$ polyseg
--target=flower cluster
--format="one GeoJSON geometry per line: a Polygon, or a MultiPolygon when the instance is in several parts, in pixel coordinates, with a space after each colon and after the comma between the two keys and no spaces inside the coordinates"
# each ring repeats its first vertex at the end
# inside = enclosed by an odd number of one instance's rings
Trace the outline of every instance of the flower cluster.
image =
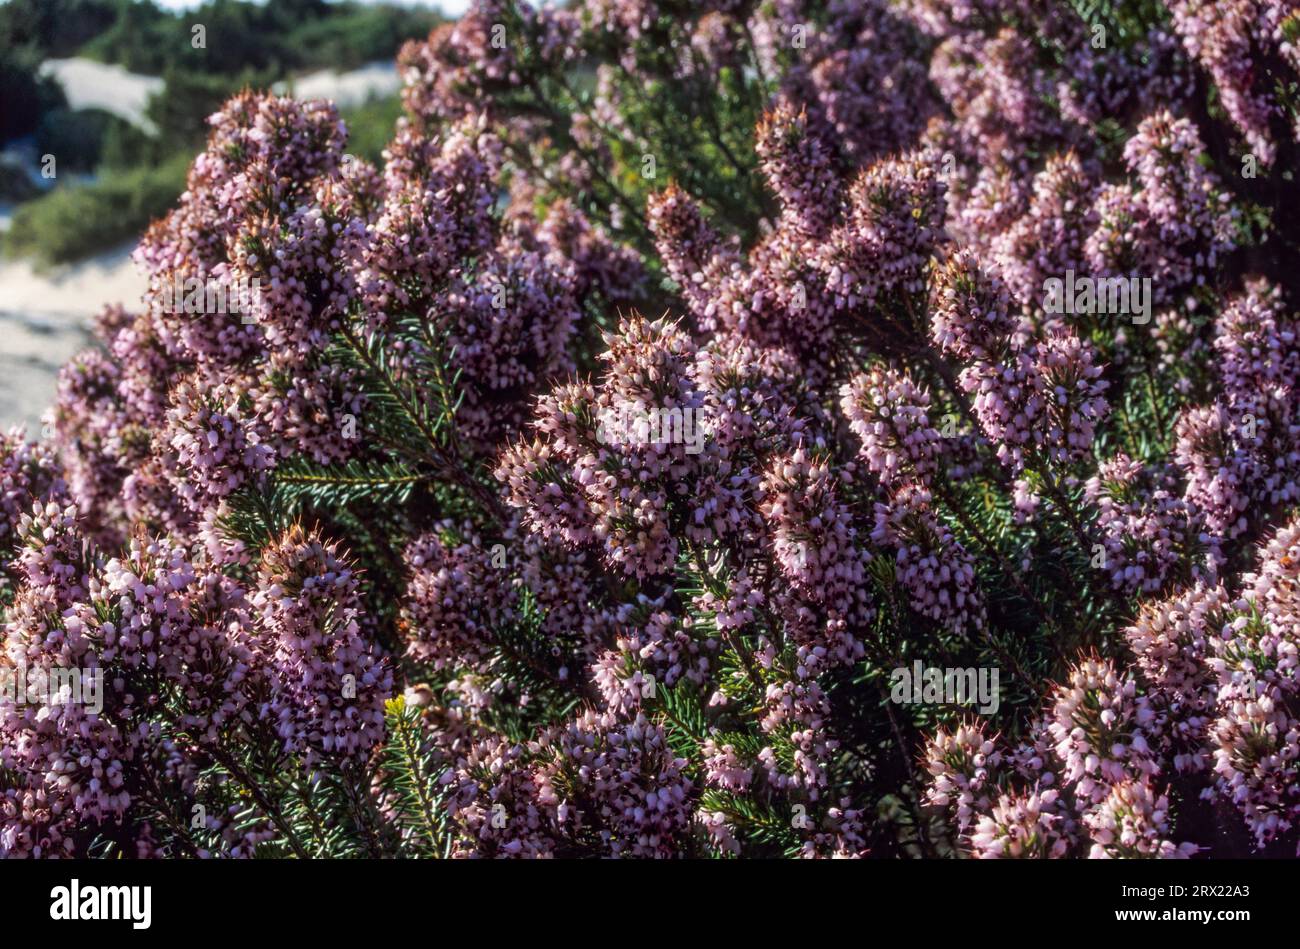
{"type": "Polygon", "coordinates": [[[930,329],[933,341],[944,353],[966,361],[957,382],[971,398],[973,410],[986,437],[997,446],[998,459],[1015,472],[1040,464],[1043,459],[1065,465],[1085,457],[1094,442],[1095,428],[1109,410],[1103,394],[1108,385],[1091,346],[1072,331],[1051,328],[1041,338],[1025,337],[1007,310],[1007,296],[998,277],[970,251],[961,251],[945,263],[932,288],[932,304],[937,317],[930,329]]]}
{"type": "Polygon", "coordinates": [[[348,154],[347,126],[334,106],[245,90],[219,109],[174,210],[148,228],[134,255],[149,291],[96,317],[97,343],[65,365],[41,441],[0,437],[0,677],[25,676],[22,692],[0,692],[0,855],[618,857],[945,855],[1124,858],[1294,852],[1300,837],[1300,347],[1291,172],[1298,20],[1285,2],[1126,4],[1122,24],[1094,23],[1052,0],[778,0],[768,3],[583,0],[562,7],[476,0],[462,17],[400,51],[404,111],[378,164],[348,154]],[[888,684],[917,665],[994,684],[988,702],[888,684]],[[1049,287],[1088,288],[1063,308],[1049,287]],[[177,286],[202,288],[176,308],[177,286]]]}
{"type": "MultiPolygon", "coordinates": [[[[1257,63],[1264,56],[1283,57],[1292,68],[1300,68],[1294,44],[1295,12],[1291,5],[1282,1],[1209,3],[1201,0],[1171,0],[1167,4],[1172,15],[1175,28],[1189,55],[1195,58],[1212,77],[1221,98],[1222,106],[1262,164],[1272,164],[1276,156],[1277,144],[1271,127],[1281,111],[1265,81],[1259,74],[1257,63]]],[[[1295,134],[1300,138],[1300,127],[1295,134]]]]}
{"type": "MultiPolygon", "coordinates": [[[[368,749],[378,737],[364,710],[382,706],[389,680],[382,664],[374,662],[355,621],[356,606],[340,605],[320,582],[347,578],[347,567],[333,560],[334,571],[311,576],[310,556],[299,558],[296,576],[280,575],[270,566],[252,591],[169,542],[133,539],[120,557],[105,558],[87,539],[77,508],[38,503],[18,521],[20,592],[8,612],[2,670],[12,686],[0,700],[0,762],[12,778],[0,810],[0,853],[9,856],[79,855],[103,828],[141,819],[156,806],[159,793],[205,800],[200,773],[204,760],[229,754],[233,736],[243,734],[273,755],[306,744],[323,754],[352,754],[368,749]],[[325,616],[336,616],[351,629],[355,644],[333,643],[325,650],[310,648],[336,631],[325,616]],[[355,678],[362,701],[343,698],[355,678]],[[268,627],[258,628],[258,612],[267,617],[268,627]]],[[[245,826],[229,819],[240,808],[220,806],[226,817],[208,816],[190,840],[172,845],[185,853],[247,855],[270,835],[260,821],[245,826]]],[[[279,547],[281,566],[311,542],[289,532],[279,547]]]]}
{"type": "Polygon", "coordinates": [[[353,570],[332,546],[293,527],[272,547],[263,552],[256,593],[249,599],[256,630],[256,648],[269,673],[269,700],[260,711],[272,719],[288,753],[301,752],[308,765],[320,756],[362,758],[383,735],[383,708],[391,689],[391,674],[364,634],[359,622],[363,617],[353,570]]]}
{"type": "MultiPolygon", "coordinates": [[[[1125,635],[1135,665],[1125,674],[1111,661],[1085,657],[1053,692],[1043,718],[1033,726],[1032,738],[1013,753],[984,735],[981,724],[935,735],[927,752],[930,803],[947,809],[973,852],[987,856],[1025,856],[1026,827],[1083,827],[1091,841],[1091,857],[1187,856],[1200,848],[1193,842],[1175,844],[1168,839],[1172,817],[1165,784],[1180,773],[1198,776],[1204,793],[1236,808],[1260,847],[1289,834],[1298,818],[1296,693],[1300,524],[1292,522],[1259,550],[1259,570],[1245,576],[1235,596],[1220,587],[1194,586],[1146,606],[1125,635]],[[1049,793],[1058,810],[1045,818],[1040,806],[1049,793]],[[1031,762],[1031,773],[1010,764],[1015,758],[1031,762]]],[[[1062,855],[1078,842],[1074,835],[1057,835],[1062,855]]]]}

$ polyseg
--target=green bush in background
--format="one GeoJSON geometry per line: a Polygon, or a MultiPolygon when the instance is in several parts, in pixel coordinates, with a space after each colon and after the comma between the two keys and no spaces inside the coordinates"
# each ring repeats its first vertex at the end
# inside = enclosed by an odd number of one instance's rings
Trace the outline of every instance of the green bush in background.
{"type": "MultiPolygon", "coordinates": [[[[404,41],[426,35],[442,18],[427,10],[303,0],[250,3],[243,0],[213,0],[192,11],[177,14],[144,0],[0,0],[0,143],[33,134],[37,153],[57,156],[59,174],[96,174],[98,180],[68,184],[61,176],[54,190],[40,195],[22,170],[11,165],[0,167],[0,202],[29,202],[19,206],[1,246],[7,256],[32,256],[42,265],[70,262],[137,236],[153,218],[165,212],[183,189],[187,163],[208,137],[207,116],[243,88],[263,89],[292,74],[322,68],[345,70],[378,60],[391,60],[404,41]],[[39,76],[40,63],[49,57],[82,56],[165,79],[164,90],[150,100],[145,114],[156,130],[153,134],[100,110],[70,110],[58,85],[39,76]],[[200,23],[206,28],[206,48],[193,48],[191,27],[200,23]]],[[[395,96],[345,111],[352,153],[378,163],[401,107],[395,96]]]]}
{"type": "Polygon", "coordinates": [[[403,112],[400,97],[392,96],[372,101],[364,105],[340,111],[348,130],[347,152],[378,165],[383,163],[382,152],[392,139],[392,131],[397,119],[403,112]]]}
{"type": "Polygon", "coordinates": [[[34,48],[8,45],[0,30],[0,142],[28,134],[35,129],[44,113],[64,104],[62,89],[55,83],[38,75],[38,68],[42,57],[34,48]]]}
{"type": "Polygon", "coordinates": [[[108,175],[93,183],[59,188],[21,206],[16,211],[9,231],[5,236],[5,252],[11,256],[31,257],[44,265],[67,263],[98,253],[137,236],[149,221],[164,214],[184,189],[189,159],[188,155],[176,155],[161,165],[108,175]]]}

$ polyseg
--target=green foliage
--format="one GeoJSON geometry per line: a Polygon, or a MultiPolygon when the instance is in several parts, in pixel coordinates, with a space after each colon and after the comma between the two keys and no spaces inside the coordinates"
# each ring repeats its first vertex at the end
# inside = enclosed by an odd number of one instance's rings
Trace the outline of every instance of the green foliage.
{"type": "Polygon", "coordinates": [[[423,728],[419,709],[411,707],[400,697],[389,701],[386,710],[386,740],[381,752],[379,779],[406,856],[448,856],[453,840],[445,808],[446,789],[437,780],[445,767],[439,763],[423,728]]]}
{"type": "Polygon", "coordinates": [[[403,113],[400,97],[392,96],[373,100],[363,105],[340,111],[348,130],[348,153],[381,166],[383,162],[382,154],[391,139],[397,118],[403,113]]]}
{"type": "Polygon", "coordinates": [[[5,161],[0,161],[0,202],[17,202],[29,199],[38,193],[38,189],[25,169],[15,162],[5,161]]]}
{"type": "MultiPolygon", "coordinates": [[[[395,363],[394,358],[397,351],[389,334],[358,329],[343,329],[327,357],[330,361],[353,371],[361,381],[372,411],[363,413],[368,435],[417,465],[431,457],[441,457],[446,452],[455,405],[451,400],[451,386],[436,387],[433,399],[421,387],[422,376],[395,363]]],[[[448,374],[448,380],[453,387],[456,380],[448,360],[439,367],[448,374]]]]}
{"type": "MultiPolygon", "coordinates": [[[[761,104],[748,94],[743,79],[730,70],[724,70],[717,88],[694,81],[643,85],[624,72],[619,74],[615,86],[627,105],[625,118],[629,127],[648,131],[646,138],[657,145],[648,152],[622,137],[611,137],[610,145],[616,166],[611,178],[642,207],[650,193],[661,190],[670,181],[675,181],[691,194],[701,195],[719,220],[749,240],[754,237],[755,210],[771,211],[771,199],[759,184],[752,132],[762,113],[761,104]],[[653,173],[649,173],[648,157],[654,159],[653,173]]],[[[568,88],[575,109],[588,109],[587,97],[568,88]]]]}
{"type": "Polygon", "coordinates": [[[36,129],[36,143],[39,153],[56,155],[61,171],[90,172],[100,164],[106,139],[114,126],[126,126],[126,122],[107,112],[96,109],[71,110],[57,107],[44,113],[36,129]]]}
{"type": "MultiPolygon", "coordinates": [[[[391,58],[403,41],[426,35],[442,18],[432,11],[353,3],[328,3],[323,0],[278,0],[274,3],[254,3],[243,0],[211,0],[192,10],[174,13],[148,3],[100,3],[114,17],[105,23],[101,12],[100,27],[87,37],[78,54],[104,62],[119,64],[134,72],[160,76],[170,71],[235,76],[250,70],[274,72],[278,77],[294,71],[320,68],[349,69],[371,61],[391,58]],[[195,48],[192,27],[199,24],[205,27],[205,45],[195,48]]],[[[40,37],[43,25],[32,30],[40,37]]]]}
{"type": "Polygon", "coordinates": [[[150,3],[117,3],[112,23],[88,40],[78,51],[79,55],[102,62],[120,65],[132,72],[158,74],[167,62],[186,55],[189,45],[188,36],[183,35],[179,18],[150,3]]]}
{"type": "Polygon", "coordinates": [[[287,55],[302,56],[297,68],[310,66],[343,70],[357,67],[369,62],[391,59],[405,41],[425,37],[444,18],[433,11],[386,6],[330,3],[322,16],[297,21],[284,36],[283,43],[287,55]]]}
{"type": "Polygon", "coordinates": [[[513,741],[524,742],[534,737],[538,729],[567,720],[584,699],[577,684],[565,685],[558,671],[568,657],[554,655],[551,642],[539,632],[543,615],[531,593],[524,588],[518,607],[516,620],[495,631],[495,656],[492,664],[502,682],[508,683],[513,696],[527,696],[527,702],[505,701],[496,703],[484,716],[485,723],[513,741]]]}
{"type": "Polygon", "coordinates": [[[114,21],[133,6],[151,10],[154,16],[164,15],[159,8],[150,3],[139,4],[131,0],[8,0],[0,6],[0,50],[28,47],[39,58],[72,56],[86,43],[110,27],[114,21]]]}
{"type": "Polygon", "coordinates": [[[1105,26],[1107,47],[1128,47],[1145,39],[1153,28],[1168,26],[1170,17],[1167,7],[1158,0],[1071,0],[1070,4],[1082,20],[1091,26],[1100,25],[1105,26]]]}
{"type": "Polygon", "coordinates": [[[246,486],[233,494],[228,500],[228,509],[220,525],[226,534],[245,543],[252,551],[259,551],[270,544],[293,523],[295,516],[295,506],[288,491],[272,482],[268,485],[256,485],[246,486]]]}
{"type": "Polygon", "coordinates": [[[400,463],[352,461],[336,466],[318,466],[302,458],[284,460],[276,469],[273,476],[276,483],[284,488],[287,499],[307,499],[322,505],[348,506],[363,500],[399,505],[407,502],[413,489],[426,479],[400,463]]]}
{"type": "MultiPolygon", "coordinates": [[[[0,34],[0,143],[35,131],[43,114],[62,105],[65,100],[60,87],[50,79],[41,77],[38,73],[41,57],[33,47],[8,43],[0,34]]],[[[0,4],[0,15],[7,8],[0,4]]]]}
{"type": "Polygon", "coordinates": [[[30,256],[45,264],[59,264],[77,260],[115,246],[137,235],[149,221],[166,213],[182,191],[189,162],[185,156],[177,156],[160,166],[107,176],[97,182],[57,189],[16,209],[5,243],[6,253],[12,256],[30,256]]]}

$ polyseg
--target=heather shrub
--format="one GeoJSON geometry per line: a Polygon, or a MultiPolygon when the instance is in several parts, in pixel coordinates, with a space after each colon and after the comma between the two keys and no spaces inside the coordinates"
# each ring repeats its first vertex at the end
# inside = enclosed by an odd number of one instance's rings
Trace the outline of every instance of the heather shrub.
{"type": "Polygon", "coordinates": [[[0,441],[0,582],[8,670],[80,673],[52,704],[0,696],[0,851],[7,855],[1173,857],[1296,853],[1300,812],[1300,403],[1294,255],[1296,20],[1284,4],[1109,3],[1085,20],[1069,3],[624,3],[590,0],[559,8],[483,0],[401,52],[405,106],[379,163],[356,156],[334,106],[244,91],[218,110],[180,198],[135,250],[150,291],[97,317],[98,344],[66,366],[41,444],[0,441]]]}

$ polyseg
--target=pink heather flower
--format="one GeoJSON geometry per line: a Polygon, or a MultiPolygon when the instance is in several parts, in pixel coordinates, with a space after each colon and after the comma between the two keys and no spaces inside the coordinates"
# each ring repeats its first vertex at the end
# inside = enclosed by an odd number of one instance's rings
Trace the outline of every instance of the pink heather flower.
{"type": "Polygon", "coordinates": [[[1188,471],[1184,499],[1202,515],[1211,535],[1229,541],[1244,532],[1247,525],[1246,511],[1250,501],[1249,492],[1253,469],[1249,453],[1241,443],[1238,426],[1250,424],[1244,417],[1234,419],[1227,408],[1217,403],[1213,406],[1186,409],[1176,422],[1177,441],[1175,455],[1176,461],[1188,471]]]}
{"type": "Polygon", "coordinates": [[[1022,164],[1028,143],[1061,135],[1061,123],[1049,107],[1050,79],[1045,71],[1036,67],[1032,41],[1008,26],[989,36],[979,32],[964,32],[947,37],[936,49],[930,63],[930,77],[955,115],[961,149],[983,163],[1022,164]]]}
{"type": "Polygon", "coordinates": [[[733,267],[739,267],[740,259],[738,249],[726,242],[706,220],[698,204],[675,184],[663,192],[650,196],[647,207],[647,222],[655,238],[656,247],[668,275],[679,287],[679,293],[703,330],[729,322],[723,314],[718,313],[714,293],[726,282],[733,267]]]}
{"type": "Polygon", "coordinates": [[[1243,584],[1249,591],[1258,609],[1273,623],[1281,629],[1294,622],[1300,612],[1300,522],[1293,521],[1270,538],[1261,553],[1261,565],[1259,571],[1243,578],[1243,584]]]}
{"type": "Polygon", "coordinates": [[[1252,698],[1241,697],[1221,703],[1220,714],[1210,729],[1217,792],[1237,805],[1260,847],[1294,827],[1298,809],[1294,790],[1297,783],[1296,746],[1300,739],[1300,722],[1266,692],[1252,698]]]}
{"type": "Polygon", "coordinates": [[[667,857],[675,855],[690,826],[695,787],[685,773],[686,761],[672,754],[662,728],[641,715],[629,720],[587,711],[560,729],[552,730],[544,740],[553,750],[534,778],[544,800],[553,799],[557,819],[572,821],[574,831],[590,838],[603,851],[612,857],[667,857]]]}
{"type": "Polygon", "coordinates": [[[1068,51],[1055,86],[1061,113],[1077,130],[1090,129],[1108,118],[1146,114],[1159,105],[1186,100],[1195,94],[1195,85],[1190,67],[1182,53],[1177,37],[1159,26],[1151,26],[1140,40],[1124,47],[1094,48],[1092,31],[1080,22],[1067,35],[1074,45],[1068,51]]]}
{"type": "Polygon", "coordinates": [[[960,725],[951,732],[940,727],[927,741],[924,753],[924,766],[929,776],[925,797],[926,803],[948,809],[955,819],[959,833],[967,833],[973,824],[976,813],[986,811],[991,805],[990,793],[995,792],[1003,756],[993,739],[986,734],[984,722],[976,721],[960,725]]]}
{"type": "Polygon", "coordinates": [[[695,815],[697,821],[713,847],[725,854],[739,854],[741,850],[740,842],[736,839],[733,828],[729,822],[726,814],[721,811],[698,810],[695,815]]]}
{"type": "Polygon", "coordinates": [[[968,185],[950,183],[949,200],[950,210],[948,228],[961,247],[974,249],[981,255],[991,255],[992,243],[997,236],[1005,232],[1028,211],[1030,190],[1022,175],[1002,164],[981,164],[975,172],[975,179],[968,185]]]}
{"type": "Polygon", "coordinates": [[[573,369],[566,349],[579,315],[575,294],[575,280],[571,264],[556,266],[536,252],[517,252],[508,256],[494,254],[482,258],[475,274],[460,276],[433,297],[428,319],[449,351],[455,352],[465,396],[458,411],[458,425],[464,436],[487,448],[495,445],[504,431],[513,430],[522,420],[526,398],[544,381],[573,369]]]}
{"type": "Polygon", "coordinates": [[[829,236],[825,250],[819,250],[818,268],[824,276],[826,291],[833,295],[837,307],[850,308],[875,302],[883,293],[900,291],[914,293],[924,289],[924,268],[939,238],[945,213],[945,186],[938,176],[937,157],[929,153],[915,153],[883,160],[864,170],[850,185],[845,220],[829,236]]]}
{"type": "Polygon", "coordinates": [[[490,251],[495,231],[491,214],[496,198],[496,178],[499,170],[501,143],[476,123],[468,121],[448,129],[441,138],[426,138],[404,128],[389,147],[383,206],[364,237],[364,249],[351,263],[356,269],[355,280],[367,318],[373,325],[382,326],[404,313],[421,314],[432,301],[431,297],[465,257],[490,251]]]}
{"type": "Polygon", "coordinates": [[[1211,637],[1217,634],[1216,619],[1228,606],[1228,598],[1222,589],[1197,586],[1181,592],[1168,599],[1144,604],[1133,625],[1124,632],[1152,694],[1168,717],[1167,731],[1174,751],[1174,764],[1178,771],[1203,770],[1208,760],[1203,748],[1215,696],[1213,675],[1207,665],[1211,637]]]}
{"type": "Polygon", "coordinates": [[[173,392],[173,404],[167,415],[167,429],[163,436],[168,447],[174,452],[175,466],[171,479],[181,497],[194,508],[201,509],[217,502],[274,465],[274,449],[264,443],[254,421],[239,414],[237,393],[225,385],[206,390],[197,384],[183,383],[173,392]]]}
{"type": "MultiPolygon", "coordinates": [[[[735,242],[725,241],[706,220],[696,203],[674,186],[649,200],[648,222],[668,272],[702,330],[724,329],[767,347],[786,346],[811,355],[821,353],[838,306],[814,257],[820,244],[812,235],[822,232],[840,208],[817,205],[817,195],[798,197],[799,179],[779,177],[797,162],[786,157],[777,165],[774,158],[765,164],[779,195],[790,203],[777,225],[748,252],[746,262],[735,242]]],[[[764,135],[777,143],[789,137],[815,150],[814,135],[785,112],[769,116],[764,135]]],[[[825,174],[808,186],[815,189],[829,187],[825,174]]]]}
{"type": "Polygon", "coordinates": [[[748,788],[753,779],[753,767],[747,767],[737,754],[734,747],[730,744],[719,745],[710,737],[702,746],[706,770],[706,781],[710,784],[729,791],[742,792],[748,788]]]}
{"type": "MultiPolygon", "coordinates": [[[[827,22],[821,28],[804,30],[805,49],[784,69],[782,97],[805,105],[810,123],[850,161],[859,164],[908,148],[936,106],[927,88],[924,62],[919,55],[920,39],[889,4],[878,1],[835,0],[827,6],[827,22]]],[[[759,7],[750,19],[761,56],[791,47],[798,36],[794,29],[806,26],[796,5],[775,4],[772,9],[759,7]]]]}
{"type": "Polygon", "coordinates": [[[700,545],[733,538],[755,526],[759,514],[747,501],[757,495],[760,477],[754,456],[761,442],[789,423],[792,408],[781,405],[779,388],[762,376],[766,363],[748,345],[721,345],[702,353],[677,326],[635,317],[607,337],[606,369],[597,385],[569,382],[538,400],[532,442],[521,441],[501,454],[495,475],[507,486],[507,502],[524,511],[524,525],[549,541],[596,546],[607,563],[640,578],[665,572],[675,561],[684,539],[700,545]]]}
{"type": "Polygon", "coordinates": [[[486,739],[471,746],[439,780],[449,791],[447,813],[462,828],[454,853],[460,857],[543,858],[555,855],[563,825],[569,817],[568,810],[548,784],[537,779],[537,769],[530,749],[498,739],[486,739]]]}
{"type": "Polygon", "coordinates": [[[905,374],[891,368],[876,365],[867,373],[857,374],[840,388],[841,407],[852,431],[862,442],[860,457],[885,485],[893,485],[899,478],[900,472],[905,471],[926,482],[935,472],[942,445],[940,433],[931,426],[929,418],[930,398],[927,390],[918,386],[905,374]]]}
{"type": "Polygon", "coordinates": [[[1231,233],[1234,214],[1216,176],[1201,165],[1204,148],[1195,125],[1186,119],[1177,119],[1165,109],[1146,117],[1124,147],[1125,160],[1140,187],[1130,192],[1114,186],[1103,188],[1097,203],[1098,228],[1087,240],[1086,253],[1089,265],[1097,274],[1150,277],[1155,305],[1169,303],[1182,288],[1203,282],[1213,272],[1218,257],[1233,248],[1231,233]]]}
{"type": "Polygon", "coordinates": [[[398,65],[404,77],[403,102],[409,115],[427,125],[476,113],[497,94],[507,93],[522,83],[527,71],[542,63],[558,68],[578,55],[579,18],[575,10],[549,7],[517,7],[502,0],[475,0],[457,20],[436,27],[426,41],[410,41],[398,52],[398,65]],[[527,47],[536,58],[530,65],[524,65],[518,52],[527,47]],[[510,41],[502,44],[499,28],[510,23],[510,41]]]}
{"type": "Polygon", "coordinates": [[[6,616],[5,666],[27,670],[26,686],[33,682],[32,671],[45,678],[58,669],[77,670],[80,676],[103,674],[103,707],[97,715],[88,703],[72,701],[69,694],[51,702],[18,702],[11,693],[0,697],[0,765],[12,775],[0,833],[0,852],[38,855],[67,847],[76,827],[122,817],[132,802],[125,778],[147,735],[132,726],[134,696],[117,683],[127,667],[121,654],[101,657],[101,649],[116,649],[116,625],[86,601],[98,595],[98,582],[91,574],[74,508],[61,510],[53,503],[19,526],[28,539],[20,560],[26,584],[6,616]]]}
{"type": "MultiPolygon", "coordinates": [[[[1170,0],[1167,4],[1172,14],[1174,27],[1189,55],[1197,60],[1214,80],[1222,106],[1263,166],[1271,164],[1277,152],[1270,126],[1279,109],[1258,60],[1261,53],[1283,45],[1280,24],[1292,8],[1286,3],[1272,0],[1256,3],[1234,0],[1212,3],[1205,0],[1170,0]]],[[[1292,53],[1291,63],[1293,70],[1297,64],[1292,53]]]]}
{"type": "Polygon", "coordinates": [[[616,242],[605,229],[593,223],[569,201],[561,200],[550,205],[543,221],[536,229],[537,249],[546,251],[554,263],[568,262],[574,283],[574,294],[581,299],[593,294],[610,303],[621,304],[639,299],[648,278],[640,256],[632,249],[616,242]]]}
{"type": "Polygon", "coordinates": [[[625,603],[609,612],[608,621],[615,648],[601,652],[591,665],[592,677],[610,709],[616,712],[641,708],[645,698],[658,698],[657,689],[661,686],[671,688],[684,678],[697,685],[706,682],[710,667],[710,653],[717,647],[716,639],[695,636],[693,620],[689,617],[678,618],[666,609],[668,597],[650,598],[641,593],[634,602],[625,603]]]}
{"type": "Polygon", "coordinates": [[[670,754],[662,729],[639,714],[631,720],[587,711],[564,725],[548,729],[525,746],[490,741],[474,747],[442,779],[452,790],[451,814],[464,828],[456,849],[461,856],[529,857],[563,855],[568,848],[584,844],[612,857],[667,857],[675,855],[691,825],[694,786],[683,774],[684,760],[670,754]]]}
{"type": "Polygon", "coordinates": [[[695,602],[698,608],[713,615],[715,625],[721,631],[743,629],[756,618],[756,610],[764,603],[764,595],[754,585],[746,570],[743,568],[726,580],[724,593],[719,595],[710,590],[703,591],[695,602]]]}
{"type": "Polygon", "coordinates": [[[383,708],[392,691],[391,671],[361,630],[362,609],[356,576],[347,561],[316,535],[294,526],[263,553],[257,589],[249,599],[257,626],[257,653],[270,681],[270,698],[262,713],[271,716],[287,753],[300,754],[308,764],[322,758],[344,761],[363,759],[383,735],[383,708]]]}
{"type": "Polygon", "coordinates": [[[91,349],[79,354],[60,370],[56,403],[46,414],[46,425],[53,429],[69,494],[79,507],[90,514],[92,529],[104,540],[120,543],[122,536],[116,528],[123,518],[123,504],[119,491],[131,463],[139,464],[150,455],[150,432],[136,429],[115,390],[122,376],[117,366],[99,350],[91,349]]]}
{"type": "Polygon", "coordinates": [[[198,773],[160,729],[157,718],[166,706],[186,741],[209,742],[248,722],[245,682],[249,669],[239,588],[221,575],[199,575],[181,548],[159,541],[134,540],[126,554],[98,566],[87,549],[75,511],[50,505],[23,521],[22,586],[6,617],[4,665],[27,672],[25,685],[72,671],[82,676],[81,689],[91,688],[88,676],[98,677],[98,701],[73,691],[37,702],[29,691],[26,703],[0,696],[0,762],[11,778],[0,808],[0,855],[72,855],[86,843],[79,831],[107,822],[124,820],[135,803],[143,769],[162,768],[152,779],[190,786],[198,773]]]}
{"type": "Polygon", "coordinates": [[[828,807],[817,831],[804,841],[801,848],[800,856],[806,859],[861,859],[871,855],[866,840],[866,813],[861,809],[850,807],[851,798],[840,798],[840,806],[828,807]]]}
{"type": "Polygon", "coordinates": [[[993,243],[994,258],[1001,271],[1013,300],[1020,306],[1037,306],[1041,302],[1044,280],[1050,277],[1060,277],[1070,270],[1084,273],[1084,241],[1096,225],[1095,199],[1096,181],[1075,151],[1049,157],[1044,169],[1033,178],[1033,191],[1028,212],[993,243]]]}
{"type": "Polygon", "coordinates": [[[756,132],[755,150],[761,162],[765,176],[779,199],[783,215],[789,226],[816,238],[824,234],[839,205],[840,175],[837,170],[835,156],[825,140],[809,132],[807,112],[794,109],[789,103],[783,102],[761,119],[756,132]]]}
{"type": "Polygon", "coordinates": [[[493,551],[472,535],[459,544],[443,542],[436,534],[428,534],[414,540],[404,554],[410,573],[403,616],[409,637],[407,653],[415,659],[432,664],[433,669],[474,667],[489,657],[496,630],[514,617],[505,564],[493,564],[493,551]]]}
{"type": "Polygon", "coordinates": [[[983,628],[986,620],[983,602],[976,583],[974,561],[935,512],[930,492],[918,484],[904,483],[884,501],[875,504],[875,526],[871,535],[874,542],[896,551],[895,577],[909,595],[909,604],[913,610],[960,634],[983,628]]]}
{"type": "Polygon", "coordinates": [[[979,817],[970,836],[972,854],[979,859],[1026,859],[1059,858],[1067,855],[1075,840],[1072,824],[1060,810],[1060,793],[1053,788],[1024,794],[1001,794],[987,813],[979,817]]]}
{"type": "Polygon", "coordinates": [[[1009,297],[1006,287],[994,269],[983,263],[978,255],[966,248],[949,256],[936,271],[930,285],[930,336],[935,345],[945,354],[964,362],[991,363],[1001,359],[1017,329],[1017,321],[1009,313],[1009,297]]]}
{"type": "Polygon", "coordinates": [[[1109,660],[1085,659],[1073,668],[1069,681],[1056,689],[1047,729],[1054,743],[1054,752],[1064,767],[1063,779],[1072,784],[1082,800],[1096,804],[1105,799],[1110,785],[1145,775],[1154,775],[1160,770],[1155,757],[1154,737],[1159,726],[1157,714],[1145,697],[1137,694],[1137,682],[1131,675],[1123,674],[1109,660]]]}
{"type": "Polygon", "coordinates": [[[1045,408],[1043,426],[1035,429],[1035,440],[1041,444],[1052,461],[1063,465],[1074,462],[1091,454],[1094,439],[1094,427],[1104,419],[1109,408],[1103,394],[1109,385],[1102,377],[1102,367],[1096,364],[1094,349],[1078,336],[1066,333],[1050,333],[1044,341],[1034,347],[1035,367],[1044,395],[1045,408]]]}
{"type": "Polygon", "coordinates": [[[1183,499],[1174,493],[1176,487],[1167,475],[1150,471],[1121,453],[1099,466],[1098,474],[1085,483],[1085,497],[1097,510],[1096,528],[1104,548],[1104,569],[1109,573],[1113,587],[1127,593],[1159,591],[1173,577],[1186,570],[1195,542],[1196,521],[1183,499]]]}
{"type": "Polygon", "coordinates": [[[999,460],[1016,473],[1038,458],[1069,465],[1084,459],[1091,450],[1096,425],[1104,419],[1109,407],[1102,395],[1107,387],[1091,345],[1068,331],[1048,329],[1042,339],[1026,338],[1008,311],[1008,298],[1000,280],[969,251],[960,251],[944,262],[931,286],[931,339],[943,352],[964,362],[956,382],[971,397],[972,407],[984,434],[995,444],[999,460]]]}
{"type": "Polygon", "coordinates": [[[20,542],[18,530],[21,519],[31,511],[33,503],[46,503],[68,499],[60,467],[47,448],[25,441],[22,430],[16,429],[0,436],[0,598],[17,577],[17,566],[14,561],[20,542]]]}
{"type": "Polygon", "coordinates": [[[846,613],[865,606],[864,569],[871,556],[858,548],[857,531],[848,508],[839,501],[835,475],[825,463],[799,449],[788,457],[776,459],[762,482],[762,499],[758,510],[769,522],[775,559],[785,577],[805,596],[832,606],[837,612],[846,613]]]}
{"type": "Polygon", "coordinates": [[[1111,787],[1108,796],[1097,806],[1083,815],[1083,821],[1093,842],[1090,854],[1092,858],[1190,858],[1201,848],[1191,843],[1176,844],[1164,837],[1169,831],[1169,803],[1166,794],[1157,794],[1147,776],[1134,780],[1126,780],[1111,787]]]}
{"type": "Polygon", "coordinates": [[[1280,288],[1273,287],[1263,281],[1254,281],[1248,284],[1244,293],[1229,298],[1218,317],[1213,345],[1220,360],[1219,368],[1228,405],[1244,407],[1255,406],[1268,391],[1280,386],[1292,388],[1300,367],[1300,352],[1294,320],[1286,313],[1280,288]]]}
{"type": "Polygon", "coordinates": [[[1019,524],[1030,523],[1035,519],[1042,500],[1037,487],[1029,478],[1019,477],[1013,480],[1013,504],[1015,521],[1019,524]]]}
{"type": "Polygon", "coordinates": [[[49,604],[58,613],[86,595],[86,578],[91,552],[84,536],[81,519],[77,507],[66,503],[66,499],[55,498],[44,502],[37,500],[18,519],[14,531],[19,545],[13,561],[17,576],[27,592],[49,604]]]}
{"type": "Polygon", "coordinates": [[[1300,801],[1295,792],[1300,783],[1300,720],[1292,711],[1300,686],[1296,675],[1300,667],[1300,567],[1300,524],[1292,523],[1277,534],[1262,550],[1259,572],[1243,577],[1244,597],[1220,633],[1209,640],[1212,654],[1207,663],[1218,679],[1218,717],[1209,728],[1218,793],[1236,803],[1261,846],[1292,828],[1300,816],[1300,801]]]}

